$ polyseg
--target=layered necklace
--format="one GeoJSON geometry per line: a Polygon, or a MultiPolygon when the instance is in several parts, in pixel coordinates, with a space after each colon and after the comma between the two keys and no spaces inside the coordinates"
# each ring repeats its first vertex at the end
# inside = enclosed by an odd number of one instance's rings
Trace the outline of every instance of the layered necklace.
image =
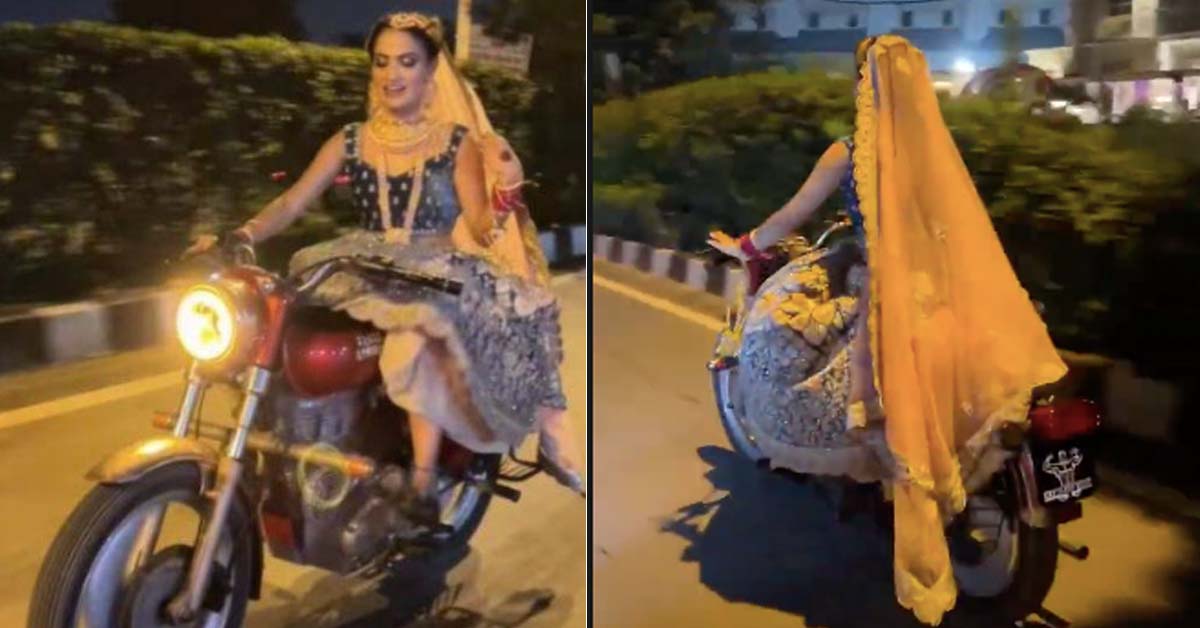
{"type": "Polygon", "coordinates": [[[444,152],[448,147],[452,129],[451,125],[437,124],[423,114],[413,121],[398,120],[383,109],[377,109],[369,118],[364,126],[371,141],[379,151],[382,162],[376,169],[379,211],[386,238],[389,242],[406,243],[411,239],[411,226],[422,194],[426,162],[444,152]],[[391,187],[389,176],[411,174],[413,183],[410,191],[402,225],[393,225],[390,203],[391,187]]]}

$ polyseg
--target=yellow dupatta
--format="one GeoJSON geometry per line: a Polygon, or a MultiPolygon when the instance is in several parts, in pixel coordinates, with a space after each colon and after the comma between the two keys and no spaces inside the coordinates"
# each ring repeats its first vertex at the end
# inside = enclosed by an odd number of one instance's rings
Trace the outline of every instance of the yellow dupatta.
{"type": "MultiPolygon", "coordinates": [[[[451,55],[442,48],[433,79],[433,101],[430,106],[431,116],[438,120],[461,124],[467,128],[471,137],[476,140],[483,154],[487,190],[489,203],[493,202],[495,189],[506,185],[523,184],[524,173],[519,159],[506,141],[496,133],[484,108],[474,89],[461,75],[455,66],[451,55]]],[[[526,207],[518,207],[499,222],[495,239],[486,251],[481,250],[467,232],[462,219],[456,224],[453,235],[454,242],[461,249],[487,257],[508,272],[543,286],[550,285],[548,263],[541,248],[537,230],[526,207]]]]}
{"type": "Polygon", "coordinates": [[[927,624],[938,624],[955,603],[957,594],[943,525],[965,507],[966,493],[995,472],[997,458],[983,455],[994,447],[997,428],[1006,423],[1025,423],[1032,389],[1060,379],[1067,371],[1026,291],[1020,286],[942,116],[923,53],[900,36],[881,36],[869,50],[858,83],[854,170],[866,234],[871,288],[868,322],[875,381],[884,413],[886,440],[898,466],[894,490],[895,520],[895,585],[898,602],[927,624]]]}

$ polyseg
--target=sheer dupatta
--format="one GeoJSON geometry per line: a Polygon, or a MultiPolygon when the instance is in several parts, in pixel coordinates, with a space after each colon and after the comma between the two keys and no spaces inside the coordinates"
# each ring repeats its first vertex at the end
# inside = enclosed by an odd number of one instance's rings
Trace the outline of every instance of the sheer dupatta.
{"type": "Polygon", "coordinates": [[[997,429],[1006,423],[1025,423],[1033,387],[1059,380],[1067,371],[1029,297],[1017,279],[940,112],[924,55],[902,37],[883,36],[870,48],[858,83],[854,168],[866,232],[871,288],[868,326],[876,387],[884,413],[887,443],[898,465],[895,486],[895,584],[898,601],[925,623],[937,624],[955,603],[957,592],[942,525],[965,507],[966,493],[989,477],[1003,460],[996,447],[997,429]]]}
{"type": "Polygon", "coordinates": [[[454,242],[460,249],[486,257],[508,272],[544,286],[549,284],[548,264],[540,245],[537,230],[524,203],[499,203],[505,190],[524,184],[522,165],[515,153],[504,139],[496,133],[476,92],[457,70],[451,56],[442,48],[433,80],[433,100],[430,106],[430,115],[435,119],[461,124],[467,128],[483,154],[488,199],[498,219],[498,229],[492,245],[484,250],[470,237],[462,220],[456,224],[453,234],[454,242]],[[508,205],[509,211],[501,212],[501,205],[508,205]]]}

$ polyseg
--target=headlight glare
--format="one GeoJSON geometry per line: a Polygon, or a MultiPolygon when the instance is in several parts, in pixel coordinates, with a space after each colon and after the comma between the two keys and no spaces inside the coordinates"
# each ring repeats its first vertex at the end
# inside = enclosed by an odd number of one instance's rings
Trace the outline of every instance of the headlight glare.
{"type": "Polygon", "coordinates": [[[227,298],[211,288],[204,286],[200,286],[190,290],[183,295],[177,312],[176,323],[176,332],[185,351],[195,359],[203,362],[216,361],[228,355],[234,346],[236,328],[234,306],[227,298]]]}

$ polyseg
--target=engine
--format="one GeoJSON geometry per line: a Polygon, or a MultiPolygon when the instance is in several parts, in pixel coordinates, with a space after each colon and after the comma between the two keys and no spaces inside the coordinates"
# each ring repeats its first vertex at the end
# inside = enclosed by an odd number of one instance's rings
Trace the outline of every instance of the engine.
{"type": "Polygon", "coordinates": [[[368,456],[376,461],[378,470],[372,477],[353,479],[326,467],[274,456],[267,457],[263,475],[267,493],[261,511],[264,533],[272,552],[282,558],[343,574],[351,573],[371,563],[394,547],[394,535],[403,534],[408,526],[398,507],[396,495],[404,481],[403,465],[411,456],[406,422],[400,412],[383,395],[379,387],[346,390],[315,398],[289,392],[281,386],[274,398],[271,429],[279,439],[290,444],[313,445],[331,451],[368,456]]]}

